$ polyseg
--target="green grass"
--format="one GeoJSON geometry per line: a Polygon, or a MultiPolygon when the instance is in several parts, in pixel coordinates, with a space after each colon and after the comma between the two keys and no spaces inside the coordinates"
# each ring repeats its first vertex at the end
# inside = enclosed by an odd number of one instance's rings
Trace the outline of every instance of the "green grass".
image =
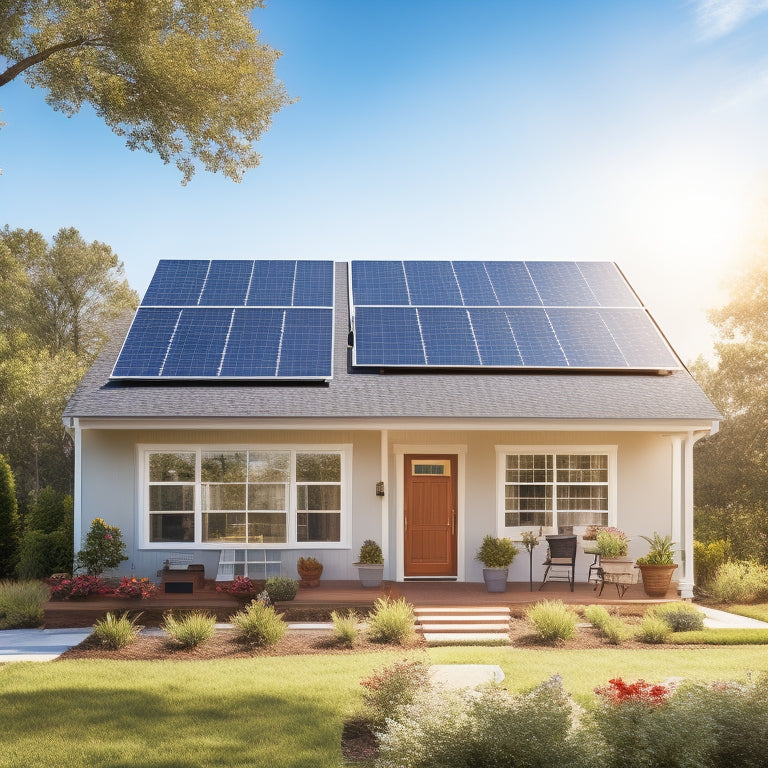
{"type": "Polygon", "coordinates": [[[763,645],[768,644],[768,629],[736,629],[726,628],[724,629],[706,629],[698,631],[687,631],[675,633],[665,641],[671,644],[701,644],[734,646],[735,645],[763,645]]]}
{"type": "Polygon", "coordinates": [[[740,605],[732,605],[725,608],[728,612],[766,622],[768,622],[768,603],[761,603],[763,604],[740,605]]]}
{"type": "MultiPolygon", "coordinates": [[[[337,767],[341,764],[340,741],[343,721],[361,707],[361,679],[407,654],[401,651],[328,656],[268,657],[240,660],[147,662],[63,661],[46,664],[17,663],[0,666],[0,709],[3,713],[3,745],[0,751],[0,767],[67,768],[76,765],[151,768],[199,768],[268,765],[272,768],[337,767]]],[[[505,684],[513,690],[525,690],[559,672],[566,688],[583,701],[589,701],[593,688],[613,677],[661,681],[674,676],[703,680],[743,679],[747,671],[768,671],[765,648],[750,646],[736,647],[695,649],[650,648],[629,652],[611,648],[584,651],[487,647],[433,648],[427,654],[432,663],[466,663],[499,664],[506,675],[505,684]]]]}

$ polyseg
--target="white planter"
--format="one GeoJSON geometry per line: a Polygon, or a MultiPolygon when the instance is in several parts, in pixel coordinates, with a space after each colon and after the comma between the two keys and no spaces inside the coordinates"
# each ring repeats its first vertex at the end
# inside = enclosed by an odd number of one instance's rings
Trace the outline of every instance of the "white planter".
{"type": "Polygon", "coordinates": [[[483,575],[487,590],[489,592],[497,593],[506,592],[508,573],[508,567],[504,568],[483,568],[483,575]]]}
{"type": "Polygon", "coordinates": [[[365,588],[375,588],[380,587],[383,579],[384,564],[369,564],[355,563],[358,573],[361,585],[365,588]]]}

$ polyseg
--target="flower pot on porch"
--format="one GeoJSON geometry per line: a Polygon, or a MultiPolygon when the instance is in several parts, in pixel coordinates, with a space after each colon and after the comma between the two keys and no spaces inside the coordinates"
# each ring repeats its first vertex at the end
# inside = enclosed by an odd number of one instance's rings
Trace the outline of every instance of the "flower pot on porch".
{"type": "Polygon", "coordinates": [[[490,567],[488,568],[483,568],[483,575],[486,586],[487,592],[499,593],[506,592],[508,575],[508,567],[490,567]]]}
{"type": "Polygon", "coordinates": [[[600,557],[600,567],[605,575],[631,575],[635,574],[636,564],[634,560],[626,558],[618,558],[600,557]]]}
{"type": "Polygon", "coordinates": [[[661,598],[665,597],[670,586],[673,573],[678,564],[667,565],[649,564],[640,564],[637,566],[641,569],[644,591],[650,597],[654,597],[661,598]]]}
{"type": "Polygon", "coordinates": [[[367,588],[376,588],[380,587],[383,579],[384,564],[376,564],[354,563],[358,570],[359,579],[362,587],[367,588]]]}

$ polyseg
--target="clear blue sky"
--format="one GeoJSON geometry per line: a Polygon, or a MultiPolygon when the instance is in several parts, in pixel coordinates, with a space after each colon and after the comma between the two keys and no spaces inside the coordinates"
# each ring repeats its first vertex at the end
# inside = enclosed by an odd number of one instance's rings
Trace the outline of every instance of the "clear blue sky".
{"type": "Polygon", "coordinates": [[[265,41],[283,52],[277,72],[298,102],[282,111],[259,147],[263,161],[240,185],[200,172],[186,188],[179,185],[179,173],[153,156],[131,151],[87,110],[69,119],[46,106],[43,92],[16,81],[0,90],[0,168],[0,224],[35,229],[50,237],[62,226],[75,226],[86,239],[108,242],[124,262],[130,283],[143,294],[158,258],[429,258],[592,259],[617,261],[686,360],[709,350],[710,334],[704,311],[725,301],[721,283],[764,233],[759,223],[768,166],[768,6],[767,0],[518,1],[514,0],[273,0],[253,17],[265,41]]]}

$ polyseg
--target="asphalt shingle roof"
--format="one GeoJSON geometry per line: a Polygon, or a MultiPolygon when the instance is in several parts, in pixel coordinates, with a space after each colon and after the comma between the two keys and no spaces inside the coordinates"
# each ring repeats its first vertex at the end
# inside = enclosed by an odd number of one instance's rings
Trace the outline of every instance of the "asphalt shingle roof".
{"type": "Polygon", "coordinates": [[[330,383],[166,382],[110,382],[109,377],[129,326],[128,321],[114,334],[76,390],[64,412],[64,417],[97,418],[298,418],[573,419],[717,420],[721,416],[686,370],[664,375],[525,372],[499,373],[465,372],[385,373],[355,370],[349,365],[347,264],[336,264],[336,317],[334,357],[334,377],[330,383]]]}

